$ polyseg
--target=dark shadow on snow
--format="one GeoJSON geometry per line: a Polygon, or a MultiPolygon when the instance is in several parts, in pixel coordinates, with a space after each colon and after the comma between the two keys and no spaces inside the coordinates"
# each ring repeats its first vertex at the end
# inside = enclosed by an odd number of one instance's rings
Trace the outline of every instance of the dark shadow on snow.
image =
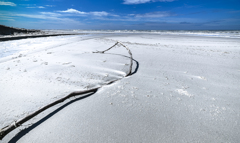
{"type": "MultiPolygon", "coordinates": [[[[22,130],[11,139],[8,143],[14,143],[18,141],[25,135],[29,132],[37,127],[48,119],[50,118],[57,113],[66,107],[75,102],[79,101],[88,97],[95,94],[97,91],[96,89],[96,91],[85,95],[70,101],[67,103],[63,105],[54,111],[50,113],[46,116],[40,120],[29,127],[25,129],[22,130]]],[[[136,73],[137,73],[139,66],[139,62],[134,59],[132,60],[136,63],[136,67],[135,70],[129,75],[132,75],[136,73]]],[[[130,57],[119,54],[109,53],[105,53],[103,54],[119,55],[130,59],[130,57]]]]}
{"type": "MultiPolygon", "coordinates": [[[[136,69],[135,67],[134,73],[133,71],[130,75],[136,74],[139,68],[139,62],[134,59],[132,59],[136,64],[136,69]]],[[[104,54],[117,55],[125,57],[131,59],[131,58],[127,56],[119,54],[111,53],[104,53],[104,54]]]]}
{"type": "Polygon", "coordinates": [[[67,103],[63,105],[54,111],[43,118],[29,127],[25,129],[24,129],[21,131],[8,142],[9,143],[15,143],[25,135],[32,130],[37,127],[45,121],[50,118],[57,113],[69,105],[73,103],[86,98],[96,93],[97,92],[94,92],[83,96],[70,101],[67,103]]]}

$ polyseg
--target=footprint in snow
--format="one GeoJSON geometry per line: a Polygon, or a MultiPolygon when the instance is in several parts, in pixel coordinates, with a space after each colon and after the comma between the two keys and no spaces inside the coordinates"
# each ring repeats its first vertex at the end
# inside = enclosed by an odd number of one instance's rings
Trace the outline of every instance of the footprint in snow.
{"type": "Polygon", "coordinates": [[[64,63],[61,65],[67,65],[72,63],[70,62],[66,62],[68,63],[64,63]]]}
{"type": "Polygon", "coordinates": [[[41,64],[48,65],[48,62],[44,62],[41,64]]]}
{"type": "Polygon", "coordinates": [[[55,78],[59,81],[63,78],[60,77],[55,78]]]}

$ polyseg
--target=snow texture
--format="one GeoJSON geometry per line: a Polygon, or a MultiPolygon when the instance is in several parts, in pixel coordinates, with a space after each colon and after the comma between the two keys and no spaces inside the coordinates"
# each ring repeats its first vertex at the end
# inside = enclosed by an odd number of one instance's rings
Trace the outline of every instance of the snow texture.
{"type": "Polygon", "coordinates": [[[2,142],[71,142],[181,142],[230,142],[235,143],[240,142],[240,103],[240,42],[238,38],[220,37],[212,37],[200,35],[157,33],[152,32],[144,33],[108,33],[97,33],[99,34],[50,37],[1,42],[0,76],[0,122],[1,128],[47,104],[72,92],[101,85],[108,81],[121,78],[127,73],[129,61],[128,54],[124,48],[117,47],[105,54],[91,53],[95,51],[101,51],[113,45],[116,41],[120,41],[131,49],[135,60],[133,70],[135,74],[103,88],[96,93],[84,99],[74,98],[44,112],[27,123],[6,136],[2,142]]]}

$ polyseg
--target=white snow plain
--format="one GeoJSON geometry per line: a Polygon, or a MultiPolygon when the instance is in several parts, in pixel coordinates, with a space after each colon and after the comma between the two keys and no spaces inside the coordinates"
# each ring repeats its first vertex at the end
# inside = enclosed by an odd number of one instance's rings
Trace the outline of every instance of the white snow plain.
{"type": "Polygon", "coordinates": [[[51,37],[28,39],[0,42],[1,52],[0,69],[0,128],[5,126],[23,117],[45,105],[70,93],[103,85],[109,81],[119,79],[113,84],[104,86],[94,94],[86,98],[82,99],[77,96],[42,113],[7,135],[1,142],[17,142],[21,143],[32,142],[57,142],[61,143],[90,142],[206,142],[229,142],[236,143],[240,141],[240,38],[216,37],[210,37],[195,35],[162,34],[148,32],[150,33],[121,33],[82,35],[51,37]],[[129,77],[124,77],[128,70],[130,60],[127,52],[123,47],[119,46],[103,54],[92,53],[92,52],[104,50],[113,45],[116,41],[120,41],[131,49],[134,58],[133,75],[129,77]]]}

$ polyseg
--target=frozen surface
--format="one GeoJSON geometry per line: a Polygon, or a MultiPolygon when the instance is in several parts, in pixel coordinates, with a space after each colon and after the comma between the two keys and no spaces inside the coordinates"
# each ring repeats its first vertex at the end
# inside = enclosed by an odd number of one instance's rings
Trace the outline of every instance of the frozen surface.
{"type": "Polygon", "coordinates": [[[69,36],[34,39],[29,39],[14,41],[2,42],[8,51],[12,51],[11,42],[15,42],[17,52],[3,56],[0,60],[0,88],[0,118],[0,128],[22,117],[48,103],[66,95],[71,92],[101,85],[110,80],[122,79],[115,83],[104,87],[96,93],[82,100],[74,98],[43,113],[21,127],[22,131],[17,129],[5,137],[2,142],[105,142],[230,142],[235,143],[240,142],[240,62],[240,42],[238,38],[214,37],[151,33],[115,33],[110,34],[91,35],[87,38],[80,36],[69,36]],[[127,78],[122,78],[128,70],[129,59],[127,52],[121,47],[115,48],[107,54],[93,54],[92,51],[103,50],[113,45],[117,41],[121,41],[131,49],[134,58],[138,63],[134,62],[134,68],[139,67],[135,74],[127,78]]]}
{"type": "MultiPolygon", "coordinates": [[[[239,30],[227,31],[214,31],[202,30],[204,31],[198,30],[200,31],[193,30],[185,31],[187,30],[181,31],[183,30],[70,30],[71,33],[113,33],[117,34],[115,33],[135,34],[133,33],[140,34],[157,34],[162,35],[160,34],[169,35],[173,35],[190,36],[195,36],[212,37],[218,37],[235,38],[240,38],[240,32],[239,30]]],[[[47,30],[44,32],[55,33],[53,32],[62,33],[66,33],[66,31],[52,30],[47,30]]]]}

